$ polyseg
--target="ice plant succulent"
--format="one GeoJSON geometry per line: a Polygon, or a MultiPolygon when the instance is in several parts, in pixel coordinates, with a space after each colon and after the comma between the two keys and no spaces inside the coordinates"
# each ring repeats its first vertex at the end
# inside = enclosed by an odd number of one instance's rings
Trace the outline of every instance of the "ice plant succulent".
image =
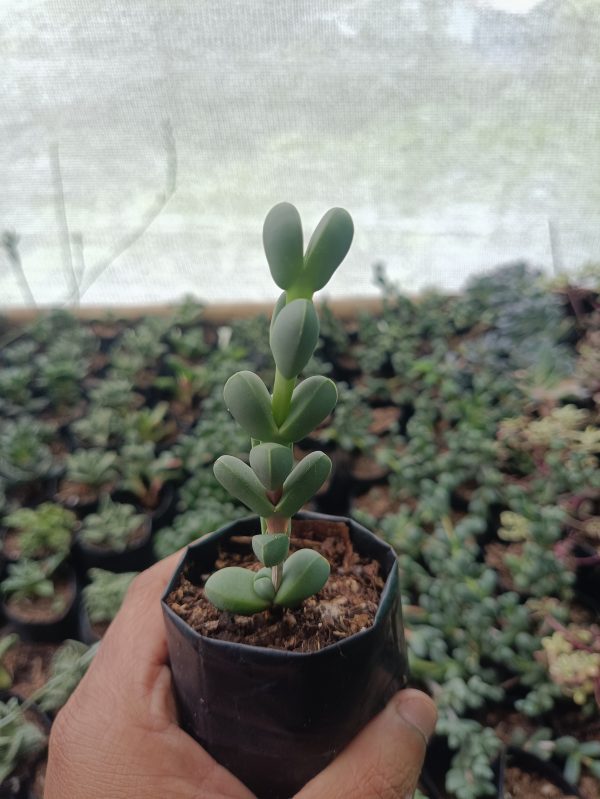
{"type": "Polygon", "coordinates": [[[250,616],[273,605],[292,607],[321,590],[329,576],[330,568],[326,558],[308,547],[289,554],[292,516],[313,496],[329,476],[332,461],[322,452],[313,452],[295,464],[292,444],[304,438],[332,412],[337,400],[337,390],[333,381],[323,376],[313,376],[296,383],[312,356],[319,338],[319,321],[313,302],[313,294],[325,286],[347,254],[353,237],[353,221],[345,209],[332,208],[322,217],[304,252],[301,220],[297,209],[289,203],[280,203],[267,214],[263,231],[264,248],[273,279],[283,291],[274,308],[270,330],[270,347],[276,366],[272,395],[258,375],[249,371],[240,371],[230,377],[224,388],[225,403],[232,416],[250,437],[252,444],[248,464],[236,457],[223,454],[214,464],[215,477],[232,495],[261,517],[261,532],[252,537],[253,552],[263,566],[257,571],[236,567],[226,567],[212,574],[205,585],[205,596],[219,609],[250,616]]]}

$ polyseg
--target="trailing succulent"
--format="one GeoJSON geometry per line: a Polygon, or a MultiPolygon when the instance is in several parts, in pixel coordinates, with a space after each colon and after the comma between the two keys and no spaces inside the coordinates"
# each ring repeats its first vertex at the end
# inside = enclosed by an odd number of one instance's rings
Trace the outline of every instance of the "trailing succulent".
{"type": "Polygon", "coordinates": [[[321,590],[329,576],[330,568],[326,559],[313,549],[299,549],[290,555],[291,518],[314,494],[329,476],[332,461],[322,452],[313,452],[295,465],[292,447],[294,443],[304,438],[332,412],[337,400],[337,388],[330,379],[321,375],[310,376],[297,384],[298,377],[311,359],[319,339],[319,320],[312,300],[314,292],[324,287],[347,254],[353,237],[353,225],[350,215],[341,208],[330,209],[321,219],[304,253],[301,219],[295,207],[282,202],[270,211],[264,223],[263,242],[273,280],[283,291],[277,302],[272,316],[269,341],[276,367],[272,395],[258,374],[243,370],[231,376],[224,387],[225,404],[234,418],[251,438],[252,444],[248,463],[229,455],[219,456],[213,467],[216,478],[233,495],[261,517],[261,533],[252,537],[253,551],[263,567],[256,571],[235,567],[224,568],[211,575],[205,586],[206,597],[220,609],[248,615],[262,611],[273,605],[292,607],[321,590]]]}

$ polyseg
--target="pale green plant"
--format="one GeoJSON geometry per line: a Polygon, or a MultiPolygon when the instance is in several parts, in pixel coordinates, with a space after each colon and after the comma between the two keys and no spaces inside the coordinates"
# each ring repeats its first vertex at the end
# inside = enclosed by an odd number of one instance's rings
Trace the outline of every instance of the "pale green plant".
{"type": "Polygon", "coordinates": [[[297,385],[298,378],[313,356],[319,337],[319,321],[313,302],[313,293],[325,286],[348,252],[353,236],[353,222],[345,209],[333,208],[321,219],[304,253],[301,219],[296,207],[282,202],[268,213],[263,230],[263,243],[273,279],[283,292],[276,303],[270,326],[270,346],[276,366],[272,394],[259,376],[250,371],[241,371],[229,378],[224,389],[225,404],[234,418],[253,441],[248,463],[229,455],[219,456],[214,465],[215,476],[232,495],[261,517],[261,532],[252,538],[253,551],[262,565],[258,572],[238,567],[223,568],[211,575],[205,586],[206,597],[220,609],[250,615],[275,605],[292,607],[320,591],[329,577],[330,567],[326,559],[313,549],[301,549],[289,555],[292,516],[311,498],[329,476],[332,461],[322,452],[313,452],[295,465],[292,449],[294,443],[304,438],[330,414],[337,402],[337,388],[329,378],[317,375],[305,379],[297,385]]]}

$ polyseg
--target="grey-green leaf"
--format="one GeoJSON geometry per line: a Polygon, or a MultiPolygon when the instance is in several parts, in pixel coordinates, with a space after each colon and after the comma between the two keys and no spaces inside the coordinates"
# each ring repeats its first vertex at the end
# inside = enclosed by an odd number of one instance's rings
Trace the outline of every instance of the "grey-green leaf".
{"type": "Polygon", "coordinates": [[[312,356],[318,341],[319,331],[319,320],[312,301],[304,299],[295,299],[280,310],[271,328],[270,335],[270,345],[277,368],[286,379],[296,378],[309,361],[312,356]]]}
{"type": "Polygon", "coordinates": [[[272,313],[270,325],[270,332],[272,329],[275,321],[280,311],[285,307],[287,300],[285,291],[279,297],[276,302],[272,313]]]}
{"type": "Polygon", "coordinates": [[[282,202],[272,208],[267,215],[263,228],[263,243],[267,259],[273,279],[278,286],[283,289],[288,289],[296,280],[303,268],[303,237],[301,220],[298,210],[290,203],[282,202]]]}
{"type": "Polygon", "coordinates": [[[283,485],[283,495],[276,507],[276,514],[289,518],[301,508],[316,492],[323,484],[331,472],[331,460],[322,452],[312,452],[297,464],[283,485]]]}
{"type": "Polygon", "coordinates": [[[275,588],[272,581],[270,568],[263,568],[256,573],[254,577],[253,588],[255,592],[263,599],[271,603],[275,595],[275,588]]]}
{"type": "Polygon", "coordinates": [[[281,606],[290,607],[297,606],[305,599],[319,592],[326,583],[330,573],[330,567],[328,561],[321,555],[312,549],[301,549],[292,554],[286,561],[283,567],[283,572],[281,584],[275,596],[274,603],[281,606]]]}
{"type": "Polygon", "coordinates": [[[204,591],[208,600],[219,609],[242,615],[251,615],[264,610],[271,605],[271,601],[257,594],[254,589],[255,572],[239,567],[226,567],[212,574],[207,581],[204,587],[204,591]]]}
{"type": "Polygon", "coordinates": [[[251,467],[265,488],[271,491],[280,488],[292,469],[294,464],[292,451],[290,447],[273,443],[264,443],[252,448],[249,457],[251,467]]]}
{"type": "Polygon", "coordinates": [[[270,440],[277,435],[277,429],[273,417],[269,391],[261,379],[255,374],[249,371],[240,371],[230,377],[226,382],[223,393],[226,406],[239,425],[253,438],[260,440],[270,440]]]}
{"type": "Polygon", "coordinates": [[[225,455],[218,458],[214,464],[213,469],[216,478],[229,493],[244,504],[254,512],[263,517],[271,516],[274,512],[273,506],[266,496],[265,488],[249,466],[236,457],[225,455]]]}
{"type": "Polygon", "coordinates": [[[337,401],[337,389],[334,382],[328,378],[319,375],[310,377],[302,381],[294,390],[288,415],[285,421],[279,429],[280,440],[284,440],[292,442],[299,441],[308,435],[331,413],[337,401]]]}
{"type": "Polygon", "coordinates": [[[273,567],[284,561],[288,553],[290,540],[287,534],[283,533],[273,534],[266,533],[253,536],[252,541],[252,546],[254,553],[259,561],[266,567],[273,567]]]}
{"type": "Polygon", "coordinates": [[[304,260],[304,271],[314,292],[325,286],[347,254],[353,239],[354,228],[351,216],[344,208],[332,208],[322,218],[309,241],[304,260]]]}

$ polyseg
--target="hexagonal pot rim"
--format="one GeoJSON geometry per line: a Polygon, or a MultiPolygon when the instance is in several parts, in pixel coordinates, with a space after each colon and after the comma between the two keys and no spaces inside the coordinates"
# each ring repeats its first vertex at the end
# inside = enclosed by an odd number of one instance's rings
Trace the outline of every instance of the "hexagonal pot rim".
{"type": "MultiPolygon", "coordinates": [[[[190,553],[203,546],[217,541],[224,536],[224,530],[238,524],[243,525],[254,523],[260,518],[255,515],[249,515],[228,523],[215,531],[208,534],[186,547],[174,571],[173,575],[161,597],[162,610],[185,634],[202,639],[205,645],[213,645],[226,651],[241,647],[256,656],[262,654],[267,659],[284,656],[298,658],[328,656],[330,652],[351,641],[369,638],[377,627],[399,589],[398,558],[392,547],[381,539],[377,539],[383,552],[395,560],[395,567],[391,562],[380,597],[374,620],[371,626],[313,652],[300,652],[264,647],[238,642],[226,641],[206,636],[194,629],[169,606],[166,601],[169,595],[178,584],[182,569],[190,553]]],[[[370,536],[376,535],[355,520],[347,517],[311,512],[300,512],[292,518],[299,520],[329,521],[346,523],[351,522],[359,531],[363,531],[370,536]]],[[[382,557],[376,559],[385,568],[382,557]]]]}

